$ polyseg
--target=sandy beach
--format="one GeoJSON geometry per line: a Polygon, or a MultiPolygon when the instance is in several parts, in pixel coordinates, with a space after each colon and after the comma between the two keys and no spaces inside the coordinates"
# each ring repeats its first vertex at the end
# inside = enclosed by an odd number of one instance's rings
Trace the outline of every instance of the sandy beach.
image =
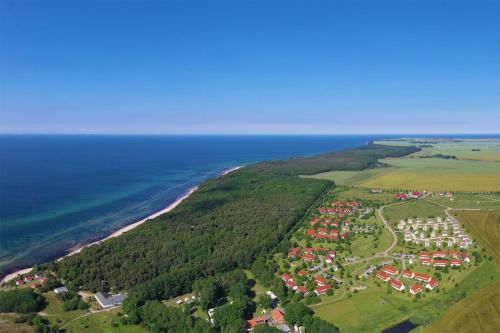
{"type": "MultiPolygon", "coordinates": [[[[146,222],[172,210],[180,204],[184,200],[197,190],[197,186],[190,189],[183,195],[178,198],[171,204],[167,207],[141,220],[126,226],[114,232],[108,236],[98,241],[88,244],[82,246],[72,250],[64,256],[57,259],[59,261],[68,256],[76,254],[80,252],[85,248],[95,245],[99,244],[104,241],[112,238],[117,237],[128,231],[129,231],[146,222]]],[[[33,268],[25,268],[9,274],[2,278],[1,283],[9,281],[15,278],[19,275],[26,274],[30,272],[33,268]]],[[[239,169],[243,166],[237,166],[226,170],[222,172],[222,176],[239,169]]]]}

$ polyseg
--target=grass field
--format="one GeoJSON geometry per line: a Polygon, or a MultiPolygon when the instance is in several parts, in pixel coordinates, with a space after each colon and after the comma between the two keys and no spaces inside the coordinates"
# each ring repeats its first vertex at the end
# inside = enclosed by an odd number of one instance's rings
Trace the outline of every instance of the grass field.
{"type": "Polygon", "coordinates": [[[25,323],[19,324],[15,324],[15,318],[18,317],[18,314],[10,313],[0,313],[0,333],[30,333],[35,332],[35,328],[25,323]]]}
{"type": "Polygon", "coordinates": [[[446,332],[467,333],[471,332],[492,333],[497,332],[500,325],[500,282],[496,282],[471,296],[459,302],[451,307],[448,312],[437,321],[429,327],[424,329],[423,332],[430,333],[439,333],[446,332]]]}
{"type": "MultiPolygon", "coordinates": [[[[418,154],[425,154],[421,151],[406,157],[383,159],[379,161],[390,167],[384,168],[370,169],[359,171],[332,171],[308,176],[312,178],[332,180],[341,185],[350,185],[373,188],[394,189],[403,189],[435,191],[491,192],[500,190],[500,163],[495,161],[500,160],[500,141],[490,144],[492,153],[497,157],[480,160],[459,160],[432,158],[419,158],[418,154]]],[[[451,153],[444,151],[433,151],[433,153],[451,153]]],[[[471,150],[472,144],[467,143],[467,149],[471,150]]],[[[391,141],[386,143],[395,143],[391,141]]]]}
{"type": "MultiPolygon", "coordinates": [[[[436,154],[453,155],[459,159],[468,160],[497,161],[500,161],[500,140],[496,139],[485,140],[479,140],[467,140],[456,142],[437,141],[432,143],[433,147],[431,148],[424,148],[420,151],[411,155],[416,157],[425,156],[431,156],[436,154]]],[[[381,144],[403,146],[411,146],[416,144],[406,141],[377,141],[374,143],[381,144]]]]}
{"type": "Polygon", "coordinates": [[[68,333],[92,332],[113,333],[142,333],[149,332],[144,327],[137,325],[122,325],[117,314],[121,309],[113,309],[113,310],[101,312],[89,315],[85,317],[72,321],[65,327],[68,333]],[[113,321],[116,325],[112,326],[113,321]]]}
{"type": "Polygon", "coordinates": [[[444,211],[446,208],[425,200],[411,200],[413,201],[408,201],[401,204],[389,206],[384,209],[383,213],[386,219],[392,224],[397,224],[400,219],[409,218],[422,217],[420,218],[435,217],[445,217],[446,215],[444,211]]]}
{"type": "Polygon", "coordinates": [[[456,194],[452,201],[448,198],[438,197],[433,197],[426,199],[428,200],[449,207],[457,209],[500,209],[500,195],[494,195],[472,194],[456,194]]]}
{"type": "Polygon", "coordinates": [[[473,239],[477,240],[481,245],[487,249],[487,251],[493,255],[497,263],[500,263],[500,210],[496,210],[494,211],[462,211],[454,212],[460,222],[466,226],[472,235],[473,239]]]}

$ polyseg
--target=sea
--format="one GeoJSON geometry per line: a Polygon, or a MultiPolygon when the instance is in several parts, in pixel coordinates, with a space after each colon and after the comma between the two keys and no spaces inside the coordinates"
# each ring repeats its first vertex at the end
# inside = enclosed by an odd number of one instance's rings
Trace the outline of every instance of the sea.
{"type": "Polygon", "coordinates": [[[292,157],[310,155],[364,145],[370,141],[389,136],[362,135],[302,136],[233,136],[114,135],[0,135],[0,277],[14,271],[57,258],[80,246],[103,238],[123,227],[146,217],[166,207],[193,187],[209,178],[218,176],[225,171],[236,166],[252,164],[259,161],[285,159],[292,157]]]}

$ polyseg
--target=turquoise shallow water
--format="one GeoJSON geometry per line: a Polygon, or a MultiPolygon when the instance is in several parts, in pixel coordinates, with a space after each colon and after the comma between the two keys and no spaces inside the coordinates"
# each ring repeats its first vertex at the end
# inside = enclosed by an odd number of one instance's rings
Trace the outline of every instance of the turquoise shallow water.
{"type": "Polygon", "coordinates": [[[0,275],[21,268],[58,257],[70,249],[104,237],[116,230],[164,208],[189,189],[206,179],[218,175],[226,169],[240,165],[268,159],[280,159],[301,155],[307,155],[362,145],[375,137],[361,136],[66,136],[34,135],[20,136],[2,135],[0,142],[0,275]]]}

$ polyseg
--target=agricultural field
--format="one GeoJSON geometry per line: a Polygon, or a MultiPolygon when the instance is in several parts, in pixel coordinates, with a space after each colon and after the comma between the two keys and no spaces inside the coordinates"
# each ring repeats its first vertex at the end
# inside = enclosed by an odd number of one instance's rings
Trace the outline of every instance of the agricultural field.
{"type": "Polygon", "coordinates": [[[467,228],[475,240],[476,240],[490,253],[494,256],[496,262],[500,264],[500,249],[498,244],[500,244],[500,210],[493,211],[454,211],[453,213],[459,221],[461,223],[467,228]]]}
{"type": "Polygon", "coordinates": [[[477,332],[485,333],[490,332],[495,332],[500,326],[500,316],[499,312],[500,306],[500,282],[497,282],[481,290],[469,297],[452,306],[447,313],[440,318],[433,324],[422,332],[429,333],[454,332],[460,333],[477,332]]]}
{"type": "Polygon", "coordinates": [[[450,200],[450,198],[434,196],[425,199],[434,203],[455,209],[479,209],[483,210],[494,209],[500,209],[500,194],[481,194],[466,193],[462,194],[455,194],[450,200]]]}
{"type": "MultiPolygon", "coordinates": [[[[500,188],[500,140],[488,140],[482,141],[471,140],[463,142],[431,142],[432,148],[424,148],[420,151],[400,158],[387,158],[378,160],[387,166],[379,168],[356,171],[333,171],[316,174],[308,177],[320,179],[326,179],[334,181],[340,185],[388,189],[400,189],[426,191],[486,192],[497,192],[500,188]],[[457,159],[435,158],[421,158],[433,156],[437,154],[455,156],[457,159]]],[[[380,144],[407,146],[416,144],[408,141],[375,141],[380,144]]]]}
{"type": "Polygon", "coordinates": [[[404,146],[412,146],[416,145],[421,147],[421,151],[414,153],[408,157],[418,157],[422,156],[426,157],[438,154],[454,156],[458,159],[465,160],[496,161],[500,161],[500,139],[470,139],[468,140],[430,140],[430,142],[422,147],[422,144],[418,144],[408,141],[375,141],[376,144],[404,146]],[[426,145],[430,145],[433,147],[426,147],[426,145]]]}

